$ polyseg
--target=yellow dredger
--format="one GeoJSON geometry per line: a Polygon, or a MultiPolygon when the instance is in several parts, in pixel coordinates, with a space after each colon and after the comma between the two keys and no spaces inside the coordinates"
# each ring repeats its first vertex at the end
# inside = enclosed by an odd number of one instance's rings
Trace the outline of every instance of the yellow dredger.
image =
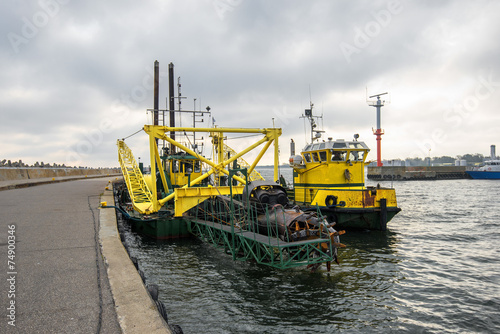
{"type": "Polygon", "coordinates": [[[333,140],[329,137],[327,141],[319,141],[323,131],[316,130],[316,125],[312,111],[312,103],[311,108],[305,110],[305,118],[309,121],[311,128],[311,143],[305,146],[299,155],[295,155],[295,144],[292,139],[290,164],[293,169],[293,188],[288,191],[296,203],[304,207],[314,209],[318,207],[331,223],[335,222],[337,227],[346,228],[385,230],[388,222],[401,210],[397,205],[395,189],[389,188],[365,186],[365,164],[369,149],[365,143],[358,140],[358,134],[351,142],[341,139],[333,140]]]}
{"type": "Polygon", "coordinates": [[[323,216],[314,211],[306,212],[290,205],[285,189],[276,182],[266,182],[255,173],[251,182],[249,177],[268,148],[274,143],[275,172],[274,179],[278,181],[278,138],[281,134],[281,129],[187,128],[145,125],[143,129],[150,137],[151,175],[143,175],[130,150],[123,140],[118,140],[119,158],[126,186],[119,189],[117,195],[121,208],[138,232],[157,239],[176,237],[190,233],[230,251],[235,259],[243,260],[252,259],[260,263],[279,268],[286,268],[306,265],[314,270],[324,261],[329,271],[331,261],[337,261],[337,248],[344,246],[338,241],[341,233],[333,229],[323,216]],[[218,159],[213,161],[168,136],[167,132],[210,132],[218,159]],[[223,143],[225,133],[247,133],[262,134],[264,137],[237,154],[223,143]],[[247,168],[229,167],[246,153],[264,144],[254,162],[247,168]],[[181,152],[160,154],[156,138],[166,141],[181,152]],[[202,163],[207,167],[203,172],[202,163]]]}
{"type": "MultiPolygon", "coordinates": [[[[314,270],[325,262],[329,271],[331,261],[337,261],[337,248],[342,246],[339,237],[343,232],[337,232],[321,213],[313,210],[306,212],[291,204],[287,196],[287,191],[278,182],[279,151],[278,139],[282,132],[280,128],[249,129],[231,128],[175,127],[175,113],[187,112],[179,110],[159,110],[157,96],[157,62],[155,62],[155,107],[152,111],[154,125],[145,125],[142,130],[149,136],[150,175],[144,175],[124,140],[118,140],[118,156],[124,179],[124,185],[115,186],[115,196],[118,210],[128,218],[134,230],[144,235],[158,239],[174,238],[191,234],[224,249],[236,260],[251,260],[270,266],[282,269],[306,265],[314,270]],[[224,142],[229,134],[237,133],[251,134],[261,138],[238,153],[230,149],[224,142]],[[274,156],[274,181],[265,181],[254,169],[272,144],[274,156]],[[199,132],[209,133],[212,145],[212,158],[207,158],[197,148],[195,136],[199,132]],[[254,149],[260,150],[251,165],[243,161],[242,156],[254,149]],[[170,126],[166,126],[164,117],[160,126],[158,115],[170,114],[170,126]],[[183,143],[176,139],[176,133],[190,143],[183,143]],[[161,140],[163,147],[158,146],[161,140]]],[[[191,111],[195,123],[194,116],[199,112],[191,111]]]]}

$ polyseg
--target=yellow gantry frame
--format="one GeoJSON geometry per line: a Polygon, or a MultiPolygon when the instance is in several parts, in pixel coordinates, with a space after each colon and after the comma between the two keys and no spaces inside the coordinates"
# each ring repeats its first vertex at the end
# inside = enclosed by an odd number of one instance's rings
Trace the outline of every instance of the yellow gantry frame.
{"type": "MultiPolygon", "coordinates": [[[[158,153],[158,149],[155,138],[164,140],[193,156],[197,157],[200,161],[212,167],[208,172],[193,180],[182,188],[188,188],[192,185],[197,184],[214,173],[230,175],[226,168],[230,163],[262,144],[266,143],[248,170],[248,174],[251,173],[271,144],[274,143],[274,181],[278,181],[279,150],[278,139],[282,132],[280,128],[251,129],[239,128],[203,128],[181,127],[173,127],[149,125],[145,125],[144,130],[149,136],[152,185],[152,211],[156,212],[166,203],[170,200],[176,198],[177,200],[176,191],[163,198],[158,200],[157,196],[156,181],[156,169],[159,165],[159,172],[164,183],[165,177],[163,169],[161,165],[158,153]],[[211,161],[178,142],[172,139],[166,134],[168,132],[209,132],[214,134],[218,139],[214,145],[219,145],[219,159],[217,164],[211,161]],[[251,145],[242,151],[226,160],[223,160],[223,133],[248,133],[263,134],[264,138],[251,145]]],[[[232,178],[244,185],[245,181],[240,176],[233,175],[232,178]]],[[[176,216],[190,208],[186,206],[186,208],[176,208],[176,216]]],[[[213,190],[222,194],[217,188],[213,190]]]]}
{"type": "MultiPolygon", "coordinates": [[[[248,172],[248,180],[251,181],[260,180],[264,181],[265,180],[259,172],[253,168],[252,168],[251,172],[248,172]]],[[[232,148],[225,144],[223,145],[224,149],[224,154],[225,158],[229,152],[232,156],[238,154],[232,148]]],[[[240,167],[245,168],[247,168],[249,171],[251,166],[241,157],[237,160],[240,167]]]]}

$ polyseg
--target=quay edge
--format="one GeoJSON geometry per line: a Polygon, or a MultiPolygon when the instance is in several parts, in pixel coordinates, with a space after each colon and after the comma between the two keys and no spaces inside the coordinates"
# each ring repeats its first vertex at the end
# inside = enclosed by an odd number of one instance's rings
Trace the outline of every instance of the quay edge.
{"type": "MultiPolygon", "coordinates": [[[[101,228],[99,234],[102,252],[105,262],[119,323],[123,333],[163,333],[168,334],[172,333],[163,319],[160,315],[153,301],[149,295],[134,265],[130,259],[120,239],[117,228],[115,209],[111,208],[101,208],[99,218],[101,228]]],[[[100,200],[110,204],[114,203],[113,190],[106,190],[100,200]]]]}

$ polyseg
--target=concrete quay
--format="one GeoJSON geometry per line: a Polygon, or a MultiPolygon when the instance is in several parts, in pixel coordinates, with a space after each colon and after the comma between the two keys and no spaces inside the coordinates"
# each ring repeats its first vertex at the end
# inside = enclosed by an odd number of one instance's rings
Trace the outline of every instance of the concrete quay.
{"type": "Polygon", "coordinates": [[[71,168],[12,168],[2,167],[0,170],[0,191],[4,190],[13,189],[57,182],[63,182],[86,178],[106,177],[115,176],[120,176],[121,174],[120,170],[111,168],[99,169],[71,168]]]}
{"type": "Polygon", "coordinates": [[[120,168],[62,168],[40,167],[0,167],[0,181],[5,181],[29,179],[34,179],[58,177],[95,176],[100,175],[104,176],[114,174],[120,174],[120,168]]]}
{"type": "MultiPolygon", "coordinates": [[[[112,190],[104,190],[113,177],[97,178],[84,177],[80,179],[53,180],[49,185],[43,177],[38,180],[40,185],[0,191],[0,256],[2,264],[0,268],[0,333],[170,333],[168,326],[158,312],[121,242],[117,231],[114,208],[100,209],[99,203],[106,200],[110,206],[113,202],[112,190]]],[[[2,181],[0,185],[16,188],[16,182],[2,181]]]]}
{"type": "Polygon", "coordinates": [[[32,179],[10,180],[8,181],[0,181],[0,191],[12,189],[27,188],[27,187],[38,186],[44,184],[48,184],[55,183],[72,181],[84,179],[103,178],[108,178],[115,176],[119,176],[122,174],[112,174],[108,175],[103,175],[81,176],[55,177],[51,178],[39,178],[34,180],[32,179]]]}

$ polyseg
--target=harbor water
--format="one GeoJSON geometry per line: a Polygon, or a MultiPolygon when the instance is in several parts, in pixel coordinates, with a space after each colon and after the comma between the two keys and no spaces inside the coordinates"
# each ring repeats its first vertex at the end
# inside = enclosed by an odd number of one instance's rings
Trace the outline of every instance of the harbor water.
{"type": "MultiPolygon", "coordinates": [[[[388,225],[388,231],[349,231],[340,239],[347,247],[339,251],[340,265],[333,265],[330,273],[324,266],[314,274],[303,268],[279,270],[249,262],[236,262],[221,250],[193,238],[164,242],[155,242],[128,232],[126,238],[132,256],[137,258],[148,282],[160,285],[159,299],[165,303],[170,321],[180,325],[185,333],[428,333],[500,333],[500,182],[494,180],[394,181],[401,211],[388,225]]],[[[287,179],[291,180],[291,168],[282,168],[281,172],[287,179]]],[[[262,168],[261,173],[272,178],[272,169],[262,168]]],[[[383,182],[381,186],[391,186],[391,182],[383,182]]],[[[368,180],[366,185],[377,185],[368,180]]]]}

